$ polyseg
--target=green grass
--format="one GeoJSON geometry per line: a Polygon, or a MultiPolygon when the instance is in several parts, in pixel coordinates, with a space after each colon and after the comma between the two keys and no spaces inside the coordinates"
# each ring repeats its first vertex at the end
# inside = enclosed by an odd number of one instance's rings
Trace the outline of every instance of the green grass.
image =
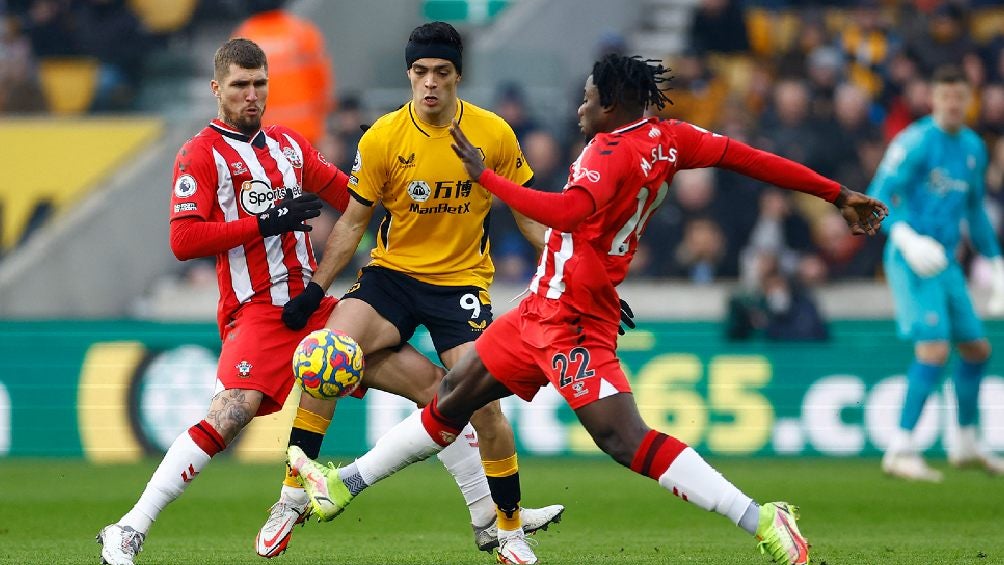
{"type": "MultiPolygon", "coordinates": [[[[1004,564],[1004,479],[992,479],[978,472],[949,470],[942,486],[903,483],[881,477],[876,460],[715,460],[718,469],[750,495],[762,501],[785,499],[802,506],[802,529],[813,544],[812,562],[833,565],[1004,564]]],[[[553,460],[525,458],[522,462],[523,498],[530,506],[559,502],[569,507],[562,523],[539,535],[538,555],[548,564],[764,564],[751,539],[724,519],[677,500],[650,480],[635,476],[607,460],[553,460]]],[[[492,563],[492,556],[476,552],[460,494],[438,463],[418,464],[366,492],[335,522],[296,528],[289,551],[271,564],[433,564],[492,563]]],[[[77,461],[0,459],[0,564],[97,564],[100,547],[93,540],[96,531],[128,510],[144,486],[155,464],[96,466],[77,461]]],[[[210,465],[180,500],[171,505],[154,525],[138,564],[216,563],[265,565],[254,552],[253,539],[278,491],[280,468],[221,460],[210,465]]]]}

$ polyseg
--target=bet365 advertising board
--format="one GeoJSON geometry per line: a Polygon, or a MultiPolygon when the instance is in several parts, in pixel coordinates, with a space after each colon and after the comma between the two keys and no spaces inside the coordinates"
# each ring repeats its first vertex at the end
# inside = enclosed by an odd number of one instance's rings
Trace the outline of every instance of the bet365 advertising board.
{"type": "MultiPolygon", "coordinates": [[[[831,324],[832,340],[820,343],[729,342],[723,338],[720,325],[712,322],[644,323],[620,339],[620,355],[646,422],[687,442],[705,454],[718,456],[877,455],[885,446],[897,424],[912,347],[896,338],[891,321],[841,321],[831,324]]],[[[83,457],[102,462],[130,461],[162,452],[185,429],[205,416],[214,389],[219,340],[215,325],[115,321],[0,322],[0,456],[83,457]]],[[[523,455],[574,455],[599,453],[556,391],[546,387],[530,405],[514,398],[503,401],[523,455]]],[[[364,399],[342,399],[324,445],[323,452],[334,456],[359,454],[414,408],[408,401],[372,390],[364,399]]],[[[1000,354],[990,364],[981,393],[982,429],[990,448],[1004,450],[1004,332],[1004,322],[990,322],[986,327],[1000,354]]],[[[295,408],[295,394],[280,413],[256,420],[229,450],[232,456],[250,460],[280,460],[295,408]]],[[[928,403],[919,426],[919,442],[933,453],[943,451],[955,421],[956,408],[950,380],[956,360],[953,356],[941,387],[928,403]]],[[[420,333],[412,342],[428,354],[432,349],[428,336],[420,333]]]]}

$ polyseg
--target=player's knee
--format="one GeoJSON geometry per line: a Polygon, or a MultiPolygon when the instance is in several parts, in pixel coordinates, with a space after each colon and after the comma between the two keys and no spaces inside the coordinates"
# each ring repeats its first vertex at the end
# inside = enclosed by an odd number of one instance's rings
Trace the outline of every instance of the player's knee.
{"type": "Polygon", "coordinates": [[[933,341],[918,343],[915,348],[915,354],[918,360],[924,364],[931,365],[942,366],[946,364],[950,351],[949,345],[947,341],[933,341]]]}
{"type": "Polygon", "coordinates": [[[508,421],[502,412],[497,402],[493,402],[476,411],[472,416],[471,421],[472,426],[476,429],[480,440],[490,444],[498,438],[503,437],[511,436],[512,432],[508,421]]]}
{"type": "Polygon", "coordinates": [[[989,340],[983,339],[977,341],[960,344],[958,346],[960,354],[965,361],[972,363],[982,363],[987,361],[990,357],[992,350],[989,340]]]}

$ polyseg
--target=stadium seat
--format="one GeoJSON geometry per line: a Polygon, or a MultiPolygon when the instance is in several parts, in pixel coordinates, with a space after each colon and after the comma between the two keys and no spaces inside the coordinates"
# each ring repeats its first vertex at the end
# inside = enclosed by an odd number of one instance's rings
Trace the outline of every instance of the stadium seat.
{"type": "Polygon", "coordinates": [[[95,59],[87,57],[52,57],[41,59],[38,66],[39,82],[48,109],[54,114],[72,115],[86,112],[90,107],[94,97],[98,79],[99,62],[95,59]]]}
{"type": "Polygon", "coordinates": [[[149,32],[156,34],[166,34],[179,30],[190,21],[198,0],[129,0],[128,5],[144,25],[149,32]]]}

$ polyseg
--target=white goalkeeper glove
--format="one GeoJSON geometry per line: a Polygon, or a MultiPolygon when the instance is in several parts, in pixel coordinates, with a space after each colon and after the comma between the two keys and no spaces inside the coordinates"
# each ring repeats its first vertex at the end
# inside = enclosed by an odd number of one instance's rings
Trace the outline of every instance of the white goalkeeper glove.
{"type": "Polygon", "coordinates": [[[999,256],[990,260],[992,277],[991,282],[991,295],[988,304],[988,311],[990,315],[997,316],[1004,315],[1004,258],[999,256]]]}
{"type": "Polygon", "coordinates": [[[890,233],[890,238],[893,244],[899,249],[910,268],[919,276],[923,278],[933,277],[943,271],[947,266],[947,258],[944,247],[934,238],[916,233],[910,226],[903,222],[894,224],[890,233]]]}

